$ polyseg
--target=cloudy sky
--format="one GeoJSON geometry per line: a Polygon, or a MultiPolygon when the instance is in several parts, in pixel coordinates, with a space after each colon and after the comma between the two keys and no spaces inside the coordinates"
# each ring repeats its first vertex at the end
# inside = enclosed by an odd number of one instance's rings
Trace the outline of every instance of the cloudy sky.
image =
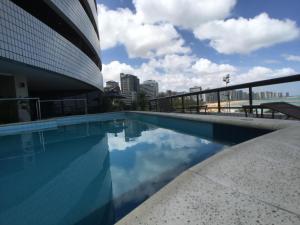
{"type": "MultiPolygon", "coordinates": [[[[222,86],[222,77],[229,73],[232,77],[232,83],[239,83],[295,74],[300,71],[300,18],[299,14],[300,6],[300,0],[165,0],[97,0],[98,4],[104,81],[111,80],[119,81],[120,72],[136,74],[142,81],[153,78],[159,82],[160,90],[172,89],[178,91],[187,91],[189,87],[198,85],[204,88],[210,88],[222,86]]],[[[300,85],[296,83],[288,87],[295,92],[300,89],[300,85]]]]}

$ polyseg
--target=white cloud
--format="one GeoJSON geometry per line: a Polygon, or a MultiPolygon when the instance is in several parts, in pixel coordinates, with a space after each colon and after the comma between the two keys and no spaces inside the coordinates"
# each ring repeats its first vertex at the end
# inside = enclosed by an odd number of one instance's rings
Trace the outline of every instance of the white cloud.
{"type": "Polygon", "coordinates": [[[270,79],[278,77],[286,76],[295,74],[296,72],[294,69],[290,68],[272,69],[270,68],[257,66],[252,68],[247,72],[239,75],[234,76],[232,81],[233,81],[234,84],[240,83],[251,82],[261,80],[270,79]]]}
{"type": "Polygon", "coordinates": [[[287,61],[291,61],[300,62],[300,56],[298,55],[283,55],[283,56],[287,61]]]}
{"type": "Polygon", "coordinates": [[[172,55],[167,55],[163,58],[159,59],[152,59],[148,64],[153,67],[162,69],[163,71],[167,73],[170,72],[175,72],[182,71],[180,72],[186,71],[186,72],[191,70],[192,63],[193,64],[196,60],[197,58],[194,56],[188,55],[184,55],[170,54],[172,55]]]}
{"type": "Polygon", "coordinates": [[[138,75],[141,81],[149,79],[153,79],[158,81],[160,86],[160,90],[168,90],[168,89],[180,91],[188,90],[188,88],[196,85],[200,85],[204,87],[216,87],[222,84],[222,77],[228,73],[234,74],[237,70],[234,66],[227,64],[218,64],[210,61],[210,60],[202,58],[197,58],[196,56],[178,55],[166,55],[165,57],[158,59],[153,59],[137,68],[134,68],[129,65],[115,61],[103,65],[103,73],[105,81],[113,79],[119,81],[119,75],[121,72],[134,74],[138,75]]]}
{"type": "Polygon", "coordinates": [[[240,18],[234,19],[212,21],[202,25],[195,29],[194,32],[195,36],[201,40],[209,40],[209,45],[218,51],[218,52],[226,54],[239,53],[243,54],[252,52],[258,49],[272,46],[276,44],[290,41],[299,37],[299,30],[295,22],[288,19],[284,20],[280,20],[271,18],[265,13],[263,13],[251,19],[240,18]]]}
{"type": "Polygon", "coordinates": [[[105,81],[112,79],[118,81],[120,72],[136,74],[140,79],[142,81],[149,79],[158,80],[160,91],[172,90],[179,91],[188,91],[190,87],[197,86],[201,86],[204,88],[214,88],[223,86],[222,77],[227,74],[231,74],[231,83],[233,84],[242,83],[273,78],[283,76],[296,74],[295,70],[291,68],[272,69],[267,67],[259,67],[259,66],[251,68],[247,71],[242,71],[233,65],[227,64],[219,64],[204,58],[197,58],[196,56],[176,55],[168,55],[160,59],[153,59],[146,63],[143,63],[140,67],[134,68],[129,65],[115,61],[103,66],[103,73],[105,81]]]}
{"type": "Polygon", "coordinates": [[[144,21],[149,23],[164,22],[168,22],[174,25],[189,29],[192,29],[206,22],[219,19],[223,19],[230,15],[230,12],[235,5],[237,0],[133,0],[138,15],[140,19],[144,21]]]}
{"type": "Polygon", "coordinates": [[[118,45],[124,46],[130,58],[148,58],[159,57],[171,54],[187,54],[191,53],[191,48],[187,46],[184,39],[178,32],[175,27],[180,27],[192,32],[201,41],[208,40],[211,47],[220,53],[227,54],[245,54],[250,53],[259,49],[294,40],[299,37],[300,31],[295,21],[287,19],[283,20],[272,18],[266,13],[262,13],[256,17],[247,19],[242,17],[223,20],[229,17],[232,10],[238,1],[236,0],[152,0],[133,0],[135,11],[125,8],[120,8],[112,11],[102,4],[98,5],[99,13],[99,23],[101,35],[101,45],[103,50],[112,48],[118,45]]]}
{"type": "Polygon", "coordinates": [[[191,67],[197,72],[198,72],[201,74],[221,74],[225,75],[228,73],[235,73],[237,69],[233,66],[228,64],[218,64],[214,63],[207,59],[201,58],[191,67]]]}
{"type": "Polygon", "coordinates": [[[101,46],[103,50],[114,47],[120,44],[124,45],[130,58],[136,57],[147,58],[175,53],[187,53],[191,51],[188,47],[184,46],[185,43],[174,27],[174,26],[168,23],[152,24],[147,24],[140,20],[138,16],[128,9],[124,9],[110,10],[103,5],[98,5],[99,13],[99,20],[101,35],[101,46]]]}
{"type": "MultiPolygon", "coordinates": [[[[185,45],[185,41],[176,30],[176,26],[192,31],[199,40],[209,40],[210,45],[219,52],[224,54],[243,53],[249,53],[258,49],[272,46],[276,44],[293,40],[299,37],[299,29],[294,21],[288,19],[282,20],[270,18],[265,12],[251,19],[240,18],[223,20],[227,18],[237,1],[233,0],[151,0],[134,0],[135,12],[129,9],[121,9],[111,10],[103,5],[98,5],[102,49],[107,49],[123,44],[130,58],[135,57],[148,58],[148,61],[137,67],[133,67],[127,64],[116,61],[103,65],[103,73],[105,81],[113,79],[119,81],[120,72],[136,74],[142,81],[149,79],[157,80],[160,85],[160,90],[166,90],[187,91],[189,87],[197,85],[207,88],[219,87],[223,85],[222,78],[227,73],[232,74],[232,83],[241,83],[249,81],[266,79],[296,73],[292,68],[274,69],[263,67],[254,67],[246,71],[241,71],[233,65],[214,62],[191,53],[191,49],[185,45]]],[[[296,56],[286,55],[286,60],[300,60],[296,56]]],[[[275,63],[274,59],[265,63],[275,63]]]]}
{"type": "Polygon", "coordinates": [[[118,81],[120,80],[120,73],[131,73],[135,74],[135,69],[129,65],[125,63],[122,63],[118,61],[113,61],[108,64],[103,64],[102,71],[102,73],[104,77],[104,82],[111,80],[118,81]]]}
{"type": "MultiPolygon", "coordinates": [[[[190,163],[199,149],[203,151],[208,150],[207,145],[212,143],[208,140],[202,137],[201,139],[191,136],[183,134],[179,134],[173,131],[153,126],[151,130],[143,131],[142,136],[138,137],[134,140],[129,142],[124,142],[124,133],[119,133],[117,137],[111,135],[108,139],[109,150],[113,153],[115,151],[132,151],[136,158],[133,167],[123,167],[112,165],[111,170],[111,176],[114,184],[113,188],[114,196],[119,197],[124,194],[124,193],[136,188],[142,183],[148,180],[156,180],[157,173],[166,172],[178,167],[178,165],[182,165],[186,163],[190,163]],[[151,151],[135,151],[134,147],[140,143],[151,145],[151,151]],[[131,180],[127,179],[129,177],[133,178],[131,180]],[[175,150],[177,154],[173,154],[175,150]]],[[[142,197],[148,192],[141,188],[140,190],[135,190],[136,197],[142,197]]],[[[152,188],[150,183],[146,188],[152,188]]]]}

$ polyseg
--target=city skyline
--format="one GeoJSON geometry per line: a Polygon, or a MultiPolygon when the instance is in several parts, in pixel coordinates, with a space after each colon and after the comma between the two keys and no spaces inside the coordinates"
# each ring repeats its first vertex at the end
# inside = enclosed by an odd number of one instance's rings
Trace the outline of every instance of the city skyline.
{"type": "MultiPolygon", "coordinates": [[[[268,86],[267,85],[268,89],[261,87],[255,87],[253,93],[253,97],[255,100],[259,100],[276,98],[289,97],[297,96],[299,95],[294,95],[289,92],[291,91],[272,91],[273,89],[276,90],[276,85],[270,85],[272,86],[268,86]],[[261,97],[262,95],[267,96],[265,97],[261,97]]],[[[205,89],[200,86],[195,86],[191,87],[186,91],[178,91],[169,89],[165,91],[159,91],[158,86],[157,87],[157,94],[148,98],[152,99],[159,96],[159,94],[164,96],[168,96],[186,93],[190,92],[198,92],[204,90],[208,90],[206,89],[205,89]]],[[[244,90],[233,90],[229,92],[231,93],[242,92],[243,98],[236,98],[236,100],[247,100],[249,97],[248,92],[244,90]]],[[[116,81],[110,80],[106,82],[106,87],[110,87],[113,84],[117,84],[121,92],[121,85],[116,81]]],[[[147,91],[146,91],[141,88],[143,84],[144,84],[150,81],[151,82],[156,82],[157,84],[157,81],[151,80],[146,80],[139,84],[141,91],[147,94],[147,91]]],[[[136,77],[138,78],[139,77],[135,75],[131,75],[136,77]]],[[[279,84],[282,85],[289,85],[287,84],[279,84]]],[[[231,94],[232,97],[235,94],[231,94]]],[[[127,74],[130,75],[132,74],[127,74]]],[[[151,89],[150,92],[152,91],[151,89]]]]}
{"type": "MultiPolygon", "coordinates": [[[[167,5],[164,1],[128,0],[122,1],[98,0],[98,8],[100,12],[99,23],[102,28],[101,41],[103,60],[103,72],[104,80],[113,79],[117,81],[119,72],[139,74],[141,80],[158,80],[161,90],[165,91],[169,89],[180,91],[185,91],[192,86],[197,85],[207,88],[214,88],[223,86],[222,77],[228,73],[232,74],[232,84],[243,83],[258,80],[263,80],[281,76],[297,74],[300,70],[299,59],[300,61],[299,28],[300,19],[298,15],[299,1],[293,0],[268,2],[259,0],[249,1],[226,0],[222,1],[218,0],[210,1],[205,0],[197,1],[190,0],[184,1],[185,8],[175,6],[183,4],[182,0],[169,1],[171,11],[167,9],[167,5]],[[214,6],[212,10],[207,9],[211,1],[214,6]]],[[[300,83],[296,83],[288,85],[288,90],[292,90],[291,94],[300,94],[300,83]]]]}

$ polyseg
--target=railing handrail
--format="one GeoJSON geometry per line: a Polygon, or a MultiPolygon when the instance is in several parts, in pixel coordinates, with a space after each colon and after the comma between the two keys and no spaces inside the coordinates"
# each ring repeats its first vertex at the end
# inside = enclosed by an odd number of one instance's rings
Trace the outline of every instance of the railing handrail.
{"type": "Polygon", "coordinates": [[[47,102],[62,101],[87,101],[87,99],[55,99],[53,100],[40,100],[40,102],[47,102]]]}
{"type": "Polygon", "coordinates": [[[41,98],[0,98],[0,101],[6,101],[21,100],[38,100],[41,98]]]}
{"type": "Polygon", "coordinates": [[[84,110],[85,114],[88,114],[87,99],[63,99],[45,100],[40,100],[40,98],[36,97],[21,97],[17,98],[0,98],[0,101],[8,101],[31,100],[35,100],[36,102],[36,109],[38,121],[42,119],[41,110],[41,103],[52,102],[57,102],[74,101],[83,101],[84,103],[84,110]]]}
{"type": "Polygon", "coordinates": [[[182,94],[169,96],[151,99],[148,101],[155,101],[163,99],[176,98],[190,96],[202,94],[218,92],[233,90],[240,89],[257,87],[262,86],[272,85],[276,84],[287,83],[291,82],[300,81],[300,74],[296,74],[296,75],[281,77],[265,80],[258,81],[240,84],[232,85],[230,86],[204,90],[195,92],[191,92],[182,94]]]}
{"type": "Polygon", "coordinates": [[[87,99],[55,99],[53,100],[42,100],[38,101],[41,103],[52,102],[58,102],[73,101],[83,101],[84,103],[84,108],[85,114],[88,114],[87,99]]]}
{"type": "Polygon", "coordinates": [[[36,112],[38,120],[41,120],[41,111],[40,102],[40,98],[36,97],[19,97],[17,98],[0,98],[0,101],[17,101],[21,100],[22,101],[27,100],[31,101],[29,100],[35,100],[36,102],[35,101],[36,112]]]}

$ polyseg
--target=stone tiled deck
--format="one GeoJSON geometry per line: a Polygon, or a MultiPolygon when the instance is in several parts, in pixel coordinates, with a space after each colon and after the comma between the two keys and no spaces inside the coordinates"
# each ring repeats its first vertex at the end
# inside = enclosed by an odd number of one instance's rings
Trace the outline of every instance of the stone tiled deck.
{"type": "Polygon", "coordinates": [[[225,150],[205,161],[187,170],[120,221],[117,225],[154,224],[168,224],[172,225],[197,224],[218,225],[249,224],[300,225],[300,122],[294,121],[263,119],[251,119],[216,116],[205,116],[170,113],[149,113],[173,117],[212,122],[269,129],[275,131],[232,147],[225,150]]]}

